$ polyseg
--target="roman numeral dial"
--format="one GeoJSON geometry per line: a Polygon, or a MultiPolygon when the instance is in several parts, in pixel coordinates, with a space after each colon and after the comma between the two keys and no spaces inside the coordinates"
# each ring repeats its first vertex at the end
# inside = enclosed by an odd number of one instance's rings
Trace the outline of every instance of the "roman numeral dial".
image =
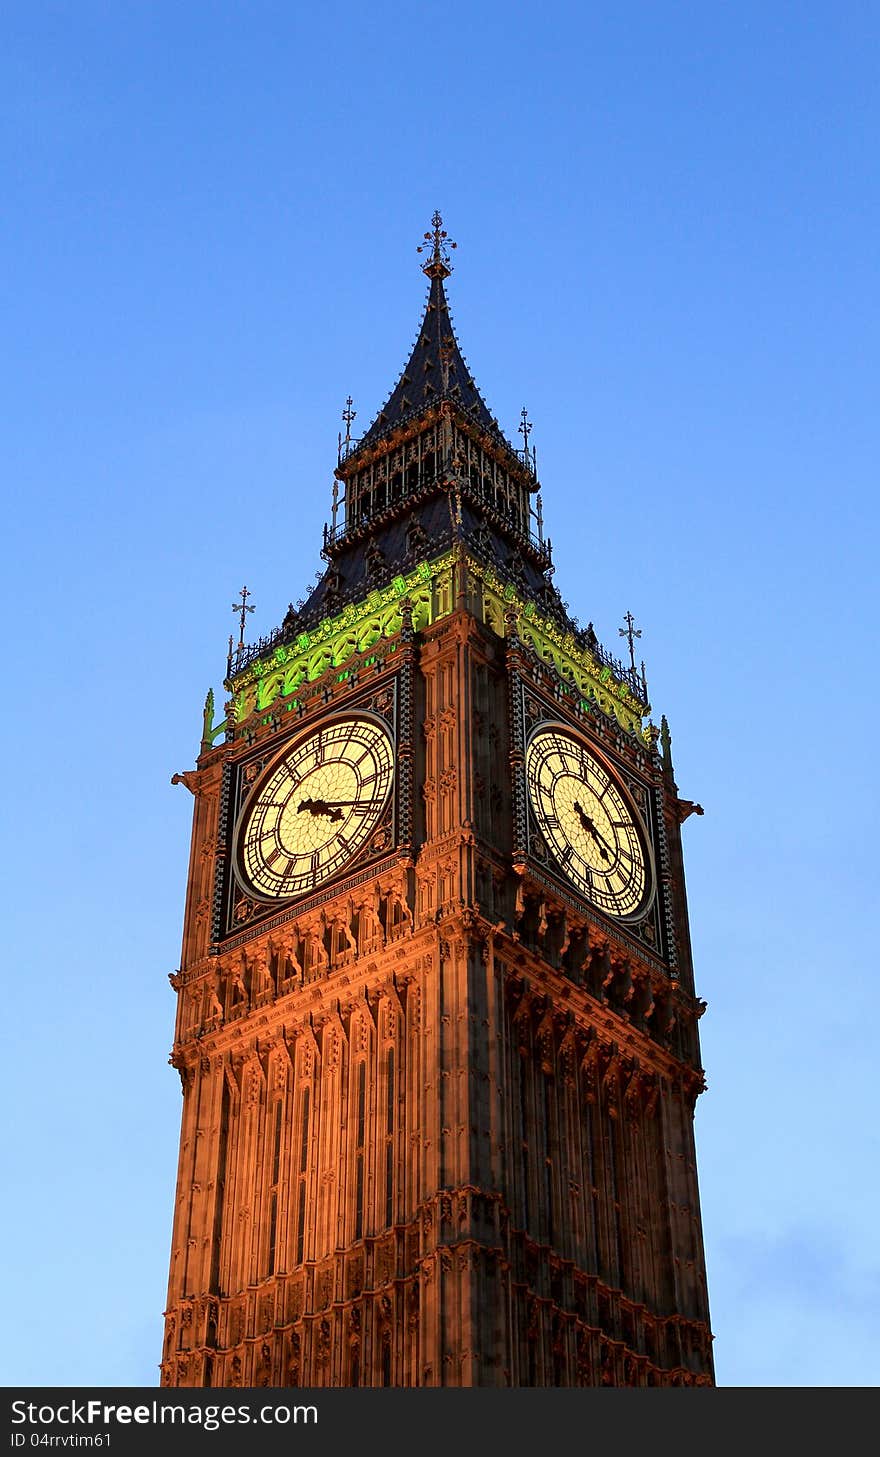
{"type": "Polygon", "coordinates": [[[647,832],[626,790],[610,769],[579,737],[560,726],[540,728],[530,741],[525,759],[528,791],[535,819],[563,875],[588,899],[607,914],[624,920],[643,915],[654,894],[654,876],[647,832]]]}
{"type": "Polygon", "coordinates": [[[286,748],[255,785],[242,810],[235,831],[237,877],[250,894],[264,900],[289,899],[310,892],[346,867],[373,834],[386,806],[393,782],[394,751],[386,730],[369,718],[349,717],[326,724],[286,748]]]}

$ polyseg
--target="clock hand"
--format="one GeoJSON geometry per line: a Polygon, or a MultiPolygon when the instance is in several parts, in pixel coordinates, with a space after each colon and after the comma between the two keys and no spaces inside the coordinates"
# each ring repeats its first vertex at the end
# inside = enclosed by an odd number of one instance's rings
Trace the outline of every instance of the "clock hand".
{"type": "Polygon", "coordinates": [[[301,801],[297,809],[297,814],[307,811],[314,817],[325,815],[332,821],[337,821],[343,818],[341,810],[333,807],[330,802],[319,799],[307,799],[301,801]]]}
{"type": "Polygon", "coordinates": [[[301,802],[300,809],[304,804],[307,809],[313,804],[322,807],[312,813],[331,813],[334,807],[351,808],[356,808],[363,811],[370,807],[371,801],[362,799],[330,800],[322,799],[305,801],[301,802]]]}
{"type": "Polygon", "coordinates": [[[362,799],[349,799],[345,800],[339,799],[329,800],[320,802],[330,805],[349,807],[364,805],[366,800],[362,799]]]}
{"type": "Polygon", "coordinates": [[[585,813],[579,803],[575,801],[573,808],[579,819],[583,829],[589,833],[598,845],[602,859],[608,861],[610,857],[608,845],[596,827],[591,817],[585,813]]]}

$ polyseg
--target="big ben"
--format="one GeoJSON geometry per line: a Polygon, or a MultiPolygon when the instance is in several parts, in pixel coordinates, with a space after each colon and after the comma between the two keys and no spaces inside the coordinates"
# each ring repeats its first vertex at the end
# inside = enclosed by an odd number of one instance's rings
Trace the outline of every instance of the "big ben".
{"type": "Polygon", "coordinates": [[[643,671],[616,659],[572,619],[557,587],[526,415],[515,448],[483,400],[456,340],[446,296],[452,246],[437,214],[421,246],[429,294],[414,348],[386,403],[360,437],[347,404],[318,583],[267,638],[229,653],[226,707],[217,725],[208,702],[197,766],[178,776],[194,794],[194,818],[172,1059],[182,1081],[183,1111],[161,1378],[164,1386],[378,1387],[711,1386],[713,1366],[693,1126],[695,1102],[703,1088],[680,830],[696,806],[678,796],[666,719],[654,726],[643,671]]]}

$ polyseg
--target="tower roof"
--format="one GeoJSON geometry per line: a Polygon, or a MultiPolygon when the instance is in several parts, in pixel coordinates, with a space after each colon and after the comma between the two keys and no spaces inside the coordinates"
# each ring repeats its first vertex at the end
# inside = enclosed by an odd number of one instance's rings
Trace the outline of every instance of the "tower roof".
{"type": "Polygon", "coordinates": [[[439,213],[434,212],[433,231],[424,235],[431,253],[422,270],[430,280],[424,315],[412,352],[388,399],[358,444],[355,453],[377,442],[388,432],[441,400],[452,400],[462,413],[500,437],[498,424],[482,397],[460,350],[444,289],[444,280],[452,271],[447,248],[457,246],[448,242],[439,213]]]}

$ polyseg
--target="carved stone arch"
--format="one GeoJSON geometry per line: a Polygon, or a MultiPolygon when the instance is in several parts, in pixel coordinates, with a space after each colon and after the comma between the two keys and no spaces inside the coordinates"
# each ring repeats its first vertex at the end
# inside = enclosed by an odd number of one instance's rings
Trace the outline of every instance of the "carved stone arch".
{"type": "Polygon", "coordinates": [[[273,1094],[284,1095],[288,1090],[290,1083],[290,1060],[284,1039],[279,1039],[269,1051],[267,1059],[267,1085],[273,1094]]]}
{"type": "Polygon", "coordinates": [[[288,1079],[295,1080],[296,1073],[295,1056],[296,1033],[291,1034],[283,1028],[276,1041],[279,1058],[283,1059],[286,1066],[288,1079]]]}
{"type": "Polygon", "coordinates": [[[556,1030],[554,1017],[551,1010],[547,1009],[538,1024],[535,1031],[535,1042],[540,1055],[542,1071],[548,1075],[555,1074],[556,1052],[556,1030]]]}
{"type": "Polygon", "coordinates": [[[404,1025],[411,1036],[421,1031],[423,1003],[422,991],[417,981],[413,980],[408,985],[406,991],[406,1000],[404,1014],[404,1025]]]}
{"type": "MultiPolygon", "coordinates": [[[[536,635],[535,630],[527,618],[523,618],[519,624],[519,635],[522,643],[533,651],[537,653],[539,640],[536,635]]],[[[507,611],[505,611],[505,619],[507,615],[507,611]]]]}
{"type": "Polygon", "coordinates": [[[289,666],[284,675],[282,689],[283,696],[287,696],[294,692],[306,680],[306,673],[304,663],[300,660],[289,666]]]}
{"type": "Polygon", "coordinates": [[[291,976],[302,982],[304,974],[303,962],[305,953],[304,946],[304,938],[298,922],[293,920],[285,929],[284,935],[280,939],[280,955],[283,959],[283,968],[285,975],[285,979],[291,976]]]}
{"type": "Polygon", "coordinates": [[[334,968],[352,959],[353,955],[351,935],[345,906],[336,903],[325,913],[325,925],[327,937],[324,949],[328,951],[329,967],[334,968]]]}
{"type": "Polygon", "coordinates": [[[504,637],[504,616],[501,604],[490,594],[486,592],[483,603],[483,615],[485,624],[489,629],[500,637],[504,637]]]}
{"type": "Polygon", "coordinates": [[[231,1059],[227,1056],[223,1060],[223,1070],[222,1075],[233,1106],[237,1107],[240,1101],[242,1089],[240,1078],[236,1076],[231,1059]]]}
{"type": "Polygon", "coordinates": [[[359,625],[357,633],[357,650],[364,653],[377,642],[382,636],[381,624],[378,618],[372,617],[359,625]]]}
{"type": "Polygon", "coordinates": [[[332,665],[332,653],[328,646],[323,646],[310,654],[307,661],[307,674],[309,682],[316,682],[332,665]]]}
{"type": "Polygon", "coordinates": [[[336,641],[333,648],[332,657],[332,666],[337,667],[341,666],[346,662],[358,651],[358,643],[357,636],[354,631],[349,631],[336,641]]]}
{"type": "Polygon", "coordinates": [[[370,1056],[375,1039],[376,1029],[371,1010],[365,998],[359,1002],[352,1011],[349,1020],[349,1044],[351,1059],[357,1059],[370,1056]]]}
{"type": "Polygon", "coordinates": [[[274,996],[276,987],[272,972],[272,962],[269,952],[268,945],[254,952],[251,963],[251,982],[252,994],[264,1000],[274,996]]]}
{"type": "Polygon", "coordinates": [[[573,1086],[576,1080],[576,1073],[578,1058],[578,1052],[577,1041],[574,1027],[570,1025],[565,1029],[560,1040],[557,1055],[561,1074],[567,1086],[573,1086]]]}
{"type": "Polygon", "coordinates": [[[618,1048],[614,1047],[610,1052],[601,1075],[601,1086],[606,1105],[613,1114],[618,1110],[621,1098],[622,1062],[618,1048]]]}
{"type": "Polygon", "coordinates": [[[535,1004],[534,994],[524,987],[512,1006],[512,1014],[511,1019],[513,1027],[519,1031],[524,1036],[530,1034],[535,1004]]]}
{"type": "Polygon", "coordinates": [[[301,932],[303,939],[302,963],[305,974],[310,978],[318,976],[329,970],[329,958],[325,942],[326,926],[326,917],[322,913],[305,919],[301,924],[301,932]]]}
{"type": "Polygon", "coordinates": [[[270,706],[278,696],[282,686],[284,675],[280,672],[276,671],[267,675],[259,681],[257,688],[256,703],[256,710],[261,711],[270,706]]]}
{"type": "Polygon", "coordinates": [[[591,1037],[582,1055],[581,1066],[584,1095],[588,1102],[595,1103],[598,1098],[600,1085],[605,1065],[601,1040],[594,1033],[591,1037]]]}
{"type": "Polygon", "coordinates": [[[344,1026],[338,1012],[333,1012],[327,1019],[321,1030],[321,1041],[323,1065],[330,1072],[338,1070],[342,1065],[348,1045],[348,1040],[344,1026]]]}
{"type": "Polygon", "coordinates": [[[416,632],[428,626],[431,618],[431,594],[430,589],[421,589],[410,595],[413,603],[413,628],[416,632]]]}
{"type": "Polygon", "coordinates": [[[357,904],[359,950],[361,955],[369,954],[385,943],[385,929],[381,916],[381,900],[378,885],[364,892],[357,904]]]}
{"type": "Polygon", "coordinates": [[[407,933],[412,936],[414,929],[414,919],[410,901],[408,878],[406,869],[402,868],[381,884],[381,894],[385,901],[386,934],[390,937],[407,933]]]}
{"type": "Polygon", "coordinates": [[[628,1059],[622,1064],[620,1082],[622,1094],[621,1101],[624,1112],[629,1117],[634,1118],[640,1116],[643,1103],[643,1075],[641,1067],[636,1059],[628,1059]]]}
{"type": "Polygon", "coordinates": [[[306,1024],[297,1030],[293,1053],[297,1082],[306,1081],[311,1081],[316,1077],[321,1061],[321,1052],[318,1041],[310,1024],[306,1024]]]}
{"type": "Polygon", "coordinates": [[[266,1091],[266,1079],[261,1059],[253,1049],[246,1057],[242,1065],[241,1076],[242,1084],[242,1099],[246,1107],[254,1108],[262,1102],[266,1091]]]}
{"type": "Polygon", "coordinates": [[[394,637],[400,630],[402,618],[400,602],[395,602],[382,612],[380,619],[383,637],[394,637]]]}
{"type": "Polygon", "coordinates": [[[400,1040],[401,1031],[404,1021],[404,1010],[399,997],[393,985],[389,984],[382,988],[379,996],[377,1021],[380,1041],[385,1042],[396,1042],[400,1040]]]}

